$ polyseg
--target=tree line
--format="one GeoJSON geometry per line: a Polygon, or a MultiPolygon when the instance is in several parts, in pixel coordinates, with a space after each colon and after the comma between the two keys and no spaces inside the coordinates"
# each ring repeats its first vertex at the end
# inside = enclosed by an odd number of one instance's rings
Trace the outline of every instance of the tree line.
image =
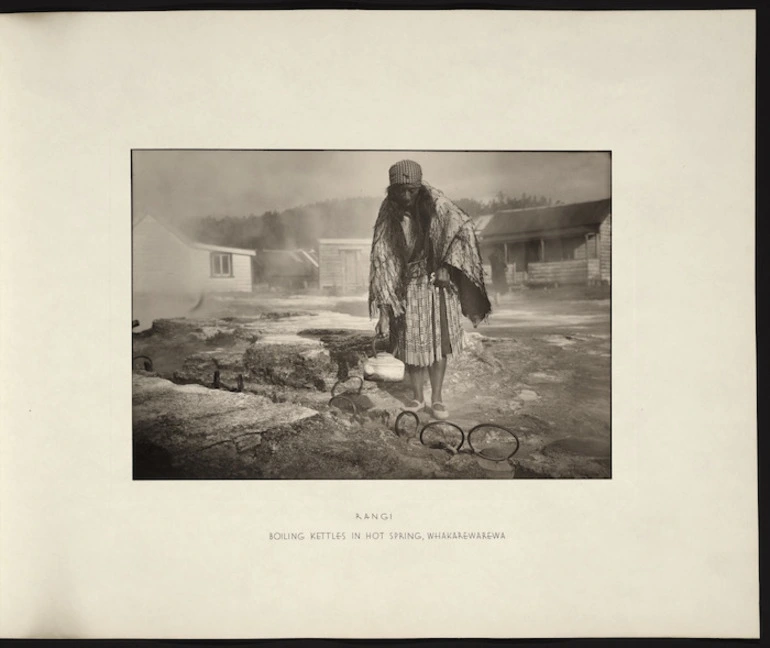
{"type": "MultiPolygon", "coordinates": [[[[365,238],[370,237],[382,198],[378,197],[354,198],[326,200],[281,211],[268,211],[260,214],[216,216],[210,215],[188,224],[186,230],[191,237],[205,243],[250,249],[317,249],[318,238],[365,238]]],[[[471,217],[494,213],[501,210],[557,205],[562,203],[545,197],[523,193],[517,197],[511,197],[499,191],[494,198],[486,201],[464,198],[453,201],[471,217]]]]}

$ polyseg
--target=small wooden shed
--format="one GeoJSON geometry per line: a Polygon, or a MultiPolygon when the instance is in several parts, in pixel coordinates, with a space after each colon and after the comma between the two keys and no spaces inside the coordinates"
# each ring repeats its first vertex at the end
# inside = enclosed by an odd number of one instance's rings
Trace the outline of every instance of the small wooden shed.
{"type": "Polygon", "coordinates": [[[205,244],[192,240],[172,226],[147,214],[133,223],[132,238],[133,280],[133,293],[194,294],[217,292],[243,292],[252,290],[252,259],[257,253],[253,250],[205,244]]]}
{"type": "Polygon", "coordinates": [[[317,285],[319,263],[312,252],[300,249],[294,250],[281,250],[261,249],[256,260],[256,281],[266,283],[271,287],[279,287],[293,289],[303,289],[317,285]]]}
{"type": "Polygon", "coordinates": [[[611,282],[611,199],[598,200],[555,206],[499,211],[486,223],[479,236],[482,255],[486,261],[496,248],[503,253],[508,269],[509,283],[537,285],[556,284],[590,284],[611,282]]]}
{"type": "Polygon", "coordinates": [[[372,242],[371,238],[332,238],[319,240],[319,287],[324,290],[338,294],[348,294],[367,290],[369,281],[369,273],[370,255],[372,242]]]}

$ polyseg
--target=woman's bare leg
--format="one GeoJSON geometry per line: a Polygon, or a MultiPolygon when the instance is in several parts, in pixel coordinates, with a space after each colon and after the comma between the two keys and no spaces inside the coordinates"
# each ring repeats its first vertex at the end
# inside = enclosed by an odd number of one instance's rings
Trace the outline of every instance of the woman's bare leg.
{"type": "Polygon", "coordinates": [[[410,365],[406,365],[406,370],[413,391],[414,399],[420,402],[424,402],[424,388],[426,369],[425,367],[410,365]]]}
{"type": "Polygon", "coordinates": [[[432,364],[429,369],[429,373],[432,393],[431,396],[432,403],[443,402],[442,390],[447,364],[447,358],[443,357],[432,364]]]}

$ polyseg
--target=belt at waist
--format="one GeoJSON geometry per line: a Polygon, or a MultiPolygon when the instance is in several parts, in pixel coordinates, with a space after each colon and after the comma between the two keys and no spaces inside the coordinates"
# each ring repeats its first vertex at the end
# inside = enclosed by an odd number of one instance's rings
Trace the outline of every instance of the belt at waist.
{"type": "Polygon", "coordinates": [[[406,277],[411,280],[427,277],[428,273],[427,268],[427,262],[423,260],[408,263],[405,272],[406,277]]]}

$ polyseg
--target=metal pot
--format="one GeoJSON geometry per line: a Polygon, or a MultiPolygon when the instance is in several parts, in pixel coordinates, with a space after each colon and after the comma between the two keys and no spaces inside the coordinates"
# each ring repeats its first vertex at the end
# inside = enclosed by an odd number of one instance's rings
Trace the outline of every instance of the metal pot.
{"type": "Polygon", "coordinates": [[[400,382],[404,379],[405,368],[404,363],[394,357],[391,353],[385,352],[377,352],[376,347],[376,337],[372,344],[373,357],[367,358],[363,366],[365,380],[385,382],[400,382]]]}

